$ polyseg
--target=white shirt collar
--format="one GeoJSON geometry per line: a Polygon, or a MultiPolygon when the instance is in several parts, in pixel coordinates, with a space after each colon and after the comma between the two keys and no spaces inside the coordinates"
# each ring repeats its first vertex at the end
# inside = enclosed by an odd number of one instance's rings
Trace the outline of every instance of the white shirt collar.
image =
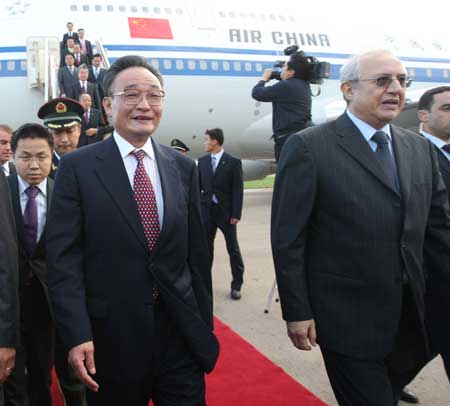
{"type": "Polygon", "coordinates": [[[429,133],[422,130],[421,129],[420,133],[432,142],[437,148],[442,149],[443,146],[447,145],[447,143],[441,139],[429,133]]]}
{"type": "Polygon", "coordinates": [[[149,137],[143,147],[139,148],[136,148],[122,137],[115,129],[113,135],[115,141],[119,149],[120,154],[123,159],[130,155],[133,151],[138,150],[143,150],[150,159],[155,159],[154,149],[152,144],[151,137],[149,137]]]}
{"type": "Polygon", "coordinates": [[[355,116],[348,108],[346,112],[351,121],[353,122],[367,141],[370,141],[375,132],[379,131],[383,131],[388,137],[389,141],[392,141],[389,123],[379,130],[376,129],[364,121],[355,116]]]}
{"type": "Polygon", "coordinates": [[[217,160],[217,164],[219,162],[222,157],[223,153],[224,153],[224,149],[222,148],[219,152],[215,154],[211,153],[211,156],[215,158],[217,160]]]}
{"type": "Polygon", "coordinates": [[[9,167],[9,162],[7,162],[1,166],[5,169],[1,169],[4,171],[5,175],[5,176],[9,176],[10,172],[9,167]]]}
{"type": "MultiPolygon", "coordinates": [[[[19,192],[21,195],[26,192],[25,191],[30,185],[19,176],[21,175],[17,175],[18,179],[19,187],[19,192]]],[[[47,195],[47,178],[45,178],[40,184],[36,185],[39,189],[42,194],[46,197],[47,195]]]]}

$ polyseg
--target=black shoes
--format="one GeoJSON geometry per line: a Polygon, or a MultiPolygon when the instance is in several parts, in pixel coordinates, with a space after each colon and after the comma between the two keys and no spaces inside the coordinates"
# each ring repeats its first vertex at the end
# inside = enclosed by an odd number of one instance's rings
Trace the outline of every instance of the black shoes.
{"type": "Polygon", "coordinates": [[[419,400],[417,396],[411,391],[406,387],[405,386],[401,392],[400,397],[400,399],[401,401],[412,404],[418,404],[419,402],[419,400]]]}
{"type": "Polygon", "coordinates": [[[241,299],[241,295],[240,291],[232,289],[230,295],[231,299],[234,300],[239,300],[241,299]]]}

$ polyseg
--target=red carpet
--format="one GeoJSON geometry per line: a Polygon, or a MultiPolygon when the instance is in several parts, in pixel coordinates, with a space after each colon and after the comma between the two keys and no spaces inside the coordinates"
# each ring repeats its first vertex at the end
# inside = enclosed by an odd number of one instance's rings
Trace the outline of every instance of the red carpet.
{"type": "MultiPolygon", "coordinates": [[[[213,406],[326,406],[326,404],[288,375],[279,367],[272,362],[218,319],[215,317],[215,331],[221,345],[221,354],[214,372],[207,376],[207,406],[213,406]]],[[[53,406],[63,406],[56,383],[53,387],[54,399],[53,406]]]]}

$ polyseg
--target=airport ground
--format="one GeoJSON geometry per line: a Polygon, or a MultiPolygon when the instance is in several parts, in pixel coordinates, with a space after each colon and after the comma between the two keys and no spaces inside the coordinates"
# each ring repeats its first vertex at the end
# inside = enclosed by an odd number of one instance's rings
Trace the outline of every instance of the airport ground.
{"type": "MultiPolygon", "coordinates": [[[[327,378],[319,348],[309,352],[300,351],[294,348],[286,334],[285,325],[282,319],[279,303],[272,302],[269,314],[264,313],[269,292],[274,282],[274,273],[270,247],[269,231],[270,227],[270,210],[272,193],[271,189],[245,190],[244,207],[242,220],[238,227],[239,240],[246,268],[245,273],[245,280],[240,301],[232,301],[229,297],[229,287],[231,275],[224,241],[219,231],[217,235],[215,249],[215,259],[213,268],[214,304],[215,315],[295,379],[328,404],[333,406],[337,405],[327,378]]],[[[440,358],[435,358],[409,386],[420,397],[422,406],[441,406],[450,405],[450,388],[440,358]]]]}

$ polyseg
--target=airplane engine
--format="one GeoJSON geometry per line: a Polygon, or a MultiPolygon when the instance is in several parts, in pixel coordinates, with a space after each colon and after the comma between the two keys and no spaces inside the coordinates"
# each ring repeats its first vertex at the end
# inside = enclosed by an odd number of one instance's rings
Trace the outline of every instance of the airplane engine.
{"type": "Polygon", "coordinates": [[[275,173],[276,169],[276,165],[275,162],[267,160],[242,160],[242,164],[243,170],[244,181],[264,179],[269,174],[275,173]]]}

